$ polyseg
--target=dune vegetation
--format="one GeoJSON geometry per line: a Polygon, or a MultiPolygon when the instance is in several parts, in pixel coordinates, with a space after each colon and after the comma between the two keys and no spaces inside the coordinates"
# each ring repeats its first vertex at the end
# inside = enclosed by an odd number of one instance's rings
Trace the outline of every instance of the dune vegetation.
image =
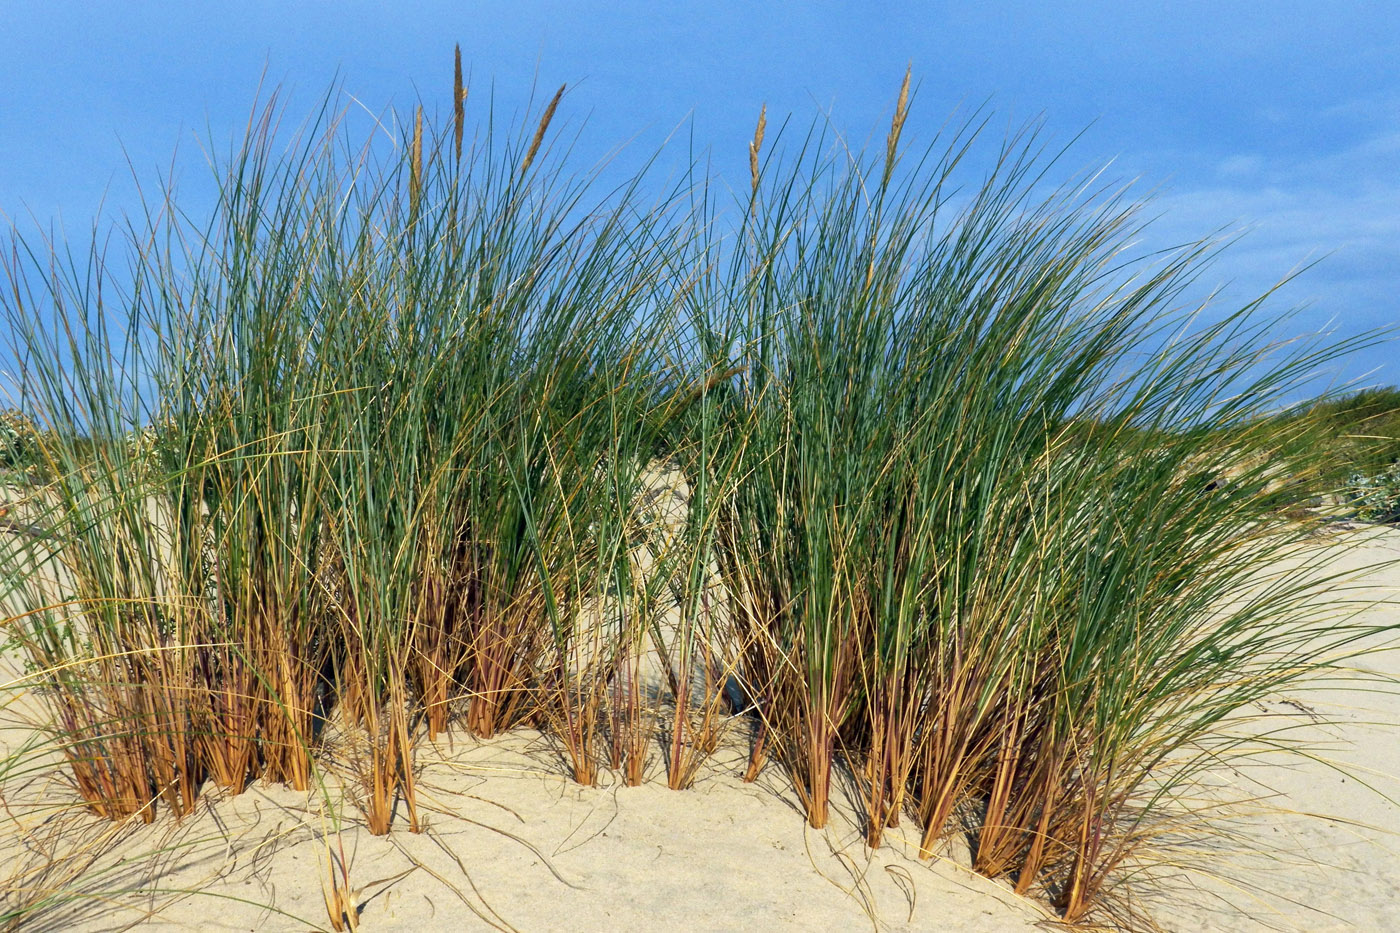
{"type": "MultiPolygon", "coordinates": [[[[1323,403],[1290,403],[1314,372],[1356,343],[1273,343],[1278,321],[1263,302],[1197,314],[1190,286],[1218,245],[1206,239],[1160,255],[1135,254],[1142,202],[1090,174],[1051,184],[1060,162],[1032,130],[988,148],[984,124],[969,121],[916,148],[904,139],[911,98],[907,77],[883,145],[855,152],[819,122],[806,135],[757,123],[742,184],[726,186],[697,165],[678,182],[646,166],[622,186],[571,168],[554,95],[526,126],[470,128],[461,70],[442,121],[417,108],[396,140],[356,138],[332,105],[289,137],[275,101],[257,111],[243,142],[215,163],[219,196],[211,216],[193,217],[162,193],[112,247],[10,235],[0,307],[22,379],[15,402],[34,427],[14,433],[0,562],[7,589],[3,640],[23,656],[46,713],[42,731],[85,807],[108,821],[180,820],[213,792],[237,794],[257,781],[320,788],[328,733],[350,737],[345,795],[373,834],[418,830],[415,751],[453,731],[485,740],[525,725],[552,735],[579,783],[610,769],[634,783],[659,759],[670,787],[684,790],[726,727],[750,742],[749,778],[774,765],[790,777],[813,828],[826,824],[836,782],[856,786],[871,847],[904,821],[930,856],[953,834],[969,834],[976,870],[1051,904],[1066,921],[1137,922],[1113,890],[1203,815],[1186,802],[1213,770],[1291,742],[1273,727],[1240,731],[1257,699],[1317,676],[1340,676],[1375,627],[1348,622],[1316,598],[1336,582],[1321,573],[1271,571],[1325,520],[1284,505],[1314,496],[1330,474],[1323,403]],[[667,525],[642,507],[659,474],[683,478],[689,510],[667,525]]],[[[40,901],[20,884],[0,894],[0,927],[21,926],[40,901]]]]}
{"type": "Polygon", "coordinates": [[[1319,432],[1319,441],[1331,454],[1330,462],[1323,468],[1321,488],[1334,491],[1333,496],[1348,512],[1365,521],[1393,524],[1400,521],[1400,389],[1384,386],[1321,400],[1304,413],[1275,416],[1281,420],[1300,417],[1314,420],[1319,432]]]}

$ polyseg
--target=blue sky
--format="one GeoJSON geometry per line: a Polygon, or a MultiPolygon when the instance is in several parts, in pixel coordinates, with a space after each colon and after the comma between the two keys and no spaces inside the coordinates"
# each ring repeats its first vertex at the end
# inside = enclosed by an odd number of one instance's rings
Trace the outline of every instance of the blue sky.
{"type": "MultiPolygon", "coordinates": [[[[585,126],[581,155],[585,162],[628,140],[643,153],[688,120],[719,171],[736,178],[746,172],[745,146],[760,104],[805,124],[821,111],[858,142],[882,130],[906,63],[912,62],[919,93],[906,136],[927,141],[952,112],[988,104],[1005,127],[1042,117],[1052,140],[1065,141],[1088,128],[1065,162],[1065,172],[1111,162],[1110,174],[1157,192],[1157,242],[1182,242],[1226,227],[1250,232],[1209,270],[1206,284],[1228,283],[1227,298],[1255,295],[1303,262],[1322,261],[1279,295],[1274,307],[1309,305],[1293,326],[1349,334],[1400,322],[1400,7],[1389,2],[1099,2],[1092,0],[954,3],[524,2],[85,3],[0,0],[0,212],[12,219],[62,222],[69,235],[85,235],[104,196],[107,217],[136,207],[128,160],[146,183],[165,172],[178,145],[178,173],[198,172],[199,137],[225,142],[240,132],[262,76],[288,89],[294,115],[306,111],[333,81],[372,109],[447,102],[453,42],[461,42],[479,107],[492,86],[497,106],[512,113],[526,106],[532,85],[543,95],[568,82],[563,114],[585,126]]],[[[1392,340],[1355,356],[1326,378],[1400,383],[1400,342],[1392,340]]]]}

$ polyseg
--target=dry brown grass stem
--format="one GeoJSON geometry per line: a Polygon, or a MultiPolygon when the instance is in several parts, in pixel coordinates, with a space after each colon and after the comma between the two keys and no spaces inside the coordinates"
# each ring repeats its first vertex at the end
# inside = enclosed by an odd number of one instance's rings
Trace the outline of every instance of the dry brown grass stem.
{"type": "Polygon", "coordinates": [[[609,713],[611,738],[609,764],[612,769],[621,771],[627,786],[640,786],[644,781],[655,718],[649,708],[641,667],[641,649],[635,645],[624,645],[614,666],[609,713]]]}
{"type": "Polygon", "coordinates": [[[525,716],[532,701],[530,676],[541,654],[544,635],[530,622],[543,612],[543,596],[536,590],[528,590],[507,598],[502,604],[479,607],[468,614],[463,655],[465,661],[464,686],[468,702],[464,724],[478,738],[490,738],[520,722],[525,716]]]}
{"type": "Polygon", "coordinates": [[[898,826],[911,776],[916,765],[919,706],[922,696],[912,677],[893,673],[875,685],[869,704],[870,735],[866,766],[867,794],[867,844],[873,849],[879,847],[885,829],[898,826]]]}
{"type": "Polygon", "coordinates": [[[328,840],[323,840],[326,852],[328,875],[328,881],[323,883],[323,895],[328,916],[332,929],[340,933],[347,930],[354,933],[359,927],[359,912],[355,903],[355,895],[350,883],[347,860],[342,839],[338,839],[340,853],[332,851],[328,840]]]}
{"type": "Polygon", "coordinates": [[[561,84],[545,110],[520,169],[520,174],[523,176],[531,166],[550,124],[567,85],[561,84]]]}
{"type": "MultiPolygon", "coordinates": [[[[681,791],[692,786],[702,765],[718,748],[723,727],[721,705],[724,701],[723,673],[707,662],[705,666],[705,681],[698,686],[701,694],[698,704],[692,703],[692,695],[696,690],[685,677],[674,677],[671,689],[675,702],[667,747],[666,767],[668,788],[681,791]]],[[[680,670],[688,670],[689,661],[686,657],[680,670]]]]}
{"type": "Polygon", "coordinates": [[[460,44],[454,46],[454,75],[453,98],[454,124],[454,142],[456,159],[460,162],[464,130],[465,113],[464,106],[468,92],[463,80],[462,62],[460,44]]]}

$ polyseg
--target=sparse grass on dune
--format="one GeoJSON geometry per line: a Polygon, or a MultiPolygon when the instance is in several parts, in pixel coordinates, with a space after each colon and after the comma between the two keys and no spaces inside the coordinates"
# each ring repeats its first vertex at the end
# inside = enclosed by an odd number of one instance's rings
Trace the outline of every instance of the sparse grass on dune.
{"type": "MultiPolygon", "coordinates": [[[[354,139],[330,106],[287,144],[275,103],[256,113],[243,146],[218,165],[218,206],[202,227],[164,197],[131,230],[119,289],[102,254],[11,237],[0,304],[26,375],[22,400],[38,426],[24,447],[47,480],[22,517],[41,533],[3,536],[8,639],[27,653],[53,745],[86,808],[113,821],[186,816],[209,784],[236,795],[258,780],[345,794],[374,834],[421,829],[414,747],[462,729],[483,740],[528,723],[552,736],[573,779],[591,785],[605,767],[638,784],[658,762],[673,788],[687,787],[726,722],[753,726],[749,780],[772,758],[789,774],[812,827],[823,827],[841,773],[858,789],[870,847],[906,820],[927,856],[951,833],[971,833],[975,869],[1052,903],[1065,920],[1140,921],[1111,890],[1192,814],[1180,804],[1208,771],[1288,740],[1223,729],[1256,699],[1340,666],[1378,627],[1343,624],[1319,610],[1322,571],[1270,572],[1314,527],[1278,509],[1328,470],[1314,409],[1268,418],[1313,369],[1350,347],[1272,348],[1255,304],[1196,326],[1178,305],[1213,244],[1130,262],[1139,204],[1086,178],[1052,190],[1034,132],[1007,140],[975,185],[964,181],[982,134],[972,123],[921,151],[907,149],[908,78],[881,151],[861,154],[817,130],[796,144],[761,118],[749,150],[750,182],[731,210],[720,210],[707,177],[652,195],[648,171],[604,192],[597,175],[571,176],[553,123],[563,89],[520,128],[467,135],[459,61],[450,120],[440,128],[418,108],[390,152],[354,139]],[[681,517],[649,514],[659,484],[685,499],[681,517]]],[[[4,925],[21,924],[30,908],[0,902],[4,925]]],[[[355,921],[327,895],[332,925],[355,921]]]]}
{"type": "Polygon", "coordinates": [[[1319,421],[1327,439],[1336,446],[1337,461],[1343,470],[1368,474],[1379,473],[1400,459],[1400,390],[1392,387],[1370,389],[1319,402],[1309,413],[1319,421]]]}

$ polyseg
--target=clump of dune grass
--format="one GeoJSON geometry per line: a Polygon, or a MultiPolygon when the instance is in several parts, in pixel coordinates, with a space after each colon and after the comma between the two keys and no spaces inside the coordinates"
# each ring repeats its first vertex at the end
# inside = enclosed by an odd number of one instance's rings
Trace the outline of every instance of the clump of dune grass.
{"type": "Polygon", "coordinates": [[[716,540],[748,649],[745,673],[761,714],[749,777],[771,749],[789,771],[813,827],[826,825],[835,769],[848,768],[864,800],[871,846],[907,813],[918,819],[925,854],[970,819],[977,870],[1047,894],[1070,922],[1089,915],[1116,868],[1147,848],[1174,792],[1251,747],[1217,729],[1259,697],[1338,666],[1369,629],[1320,613],[1316,597],[1330,582],[1317,569],[1273,572],[1314,524],[1281,516],[1280,473],[1303,495],[1325,464],[1305,418],[1269,418],[1312,372],[1347,346],[1271,346],[1257,304],[1199,319],[1179,302],[1216,246],[1208,241],[1132,262],[1140,204],[1092,179],[1050,189],[1035,134],[1006,141],[992,170],[971,191],[950,182],[976,141],[973,127],[912,156],[899,145],[910,97],[905,82],[883,152],[875,159],[813,136],[760,164],[764,118],[749,149],[752,184],[732,259],[699,323],[714,366],[741,370],[727,392],[710,394],[725,473],[739,475],[716,540]],[[1229,484],[1198,482],[1201,472],[1232,475],[1229,484]]]}
{"type": "MultiPolygon", "coordinates": [[[[1313,528],[1281,511],[1324,470],[1305,405],[1277,413],[1313,369],[1351,346],[1273,347],[1257,304],[1196,318],[1182,303],[1215,244],[1135,258],[1140,204],[1088,176],[1056,188],[1034,131],[1004,140],[982,175],[965,178],[986,143],[975,121],[918,150],[905,139],[914,94],[907,73],[882,147],[868,155],[819,128],[798,140],[760,115],[748,151],[748,183],[730,211],[698,169],[653,195],[651,167],[608,189],[601,170],[571,176],[558,122],[564,87],[527,120],[466,135],[466,87],[456,58],[450,117],[384,115],[362,141],[330,97],[314,121],[289,134],[276,101],[255,111],[243,142],[214,162],[217,203],[207,222],[192,221],[166,193],[128,224],[122,260],[12,235],[0,304],[16,357],[26,361],[21,404],[37,425],[25,454],[39,464],[19,532],[0,541],[11,640],[28,655],[68,774],[86,807],[112,820],[188,814],[207,783],[236,794],[258,779],[309,789],[333,766],[372,833],[421,829],[414,749],[461,729],[483,740],[524,724],[546,731],[574,780],[592,785],[606,767],[636,785],[659,763],[671,788],[687,788],[740,708],[754,724],[749,780],[773,757],[787,770],[812,826],[825,826],[837,780],[854,782],[871,847],[907,819],[927,856],[952,832],[970,832],[976,869],[1052,900],[1070,923],[1092,915],[1119,874],[1182,817],[1173,807],[1206,772],[1287,737],[1244,738],[1227,728],[1255,699],[1337,667],[1373,627],[1340,625],[1320,612],[1321,572],[1271,572],[1313,528]],[[658,493],[681,503],[675,516],[649,513],[658,493]]],[[[357,922],[333,873],[326,906],[334,924],[357,922]]]]}
{"type": "Polygon", "coordinates": [[[43,671],[80,794],[102,815],[151,814],[156,797],[186,813],[206,775],[235,794],[256,777],[308,788],[325,720],[336,715],[356,726],[352,760],[372,830],[386,833],[397,801],[415,827],[412,752],[421,718],[432,738],[455,719],[482,738],[531,720],[554,727],[580,780],[592,782],[601,747],[603,698],[620,650],[646,632],[627,554],[640,478],[668,421],[665,387],[678,379],[661,356],[676,233],[657,224],[670,202],[642,203],[639,187],[594,196],[590,179],[561,178],[547,140],[562,87],[536,124],[507,139],[489,131],[463,152],[460,87],[449,142],[418,112],[390,156],[353,145],[332,113],[283,141],[275,103],[254,114],[247,139],[218,170],[218,202],[211,222],[198,228],[164,202],[130,232],[122,330],[112,333],[87,284],[112,276],[99,255],[40,274],[40,254],[18,239],[5,270],[15,286],[5,303],[17,352],[36,362],[27,402],[48,425],[43,453],[57,479],[39,495],[43,540],[7,539],[9,566],[43,565],[44,572],[20,574],[18,639],[43,671]],[[592,605],[619,614],[587,637],[578,623],[592,605]],[[123,443],[138,428],[157,434],[153,444],[123,443]]]}

